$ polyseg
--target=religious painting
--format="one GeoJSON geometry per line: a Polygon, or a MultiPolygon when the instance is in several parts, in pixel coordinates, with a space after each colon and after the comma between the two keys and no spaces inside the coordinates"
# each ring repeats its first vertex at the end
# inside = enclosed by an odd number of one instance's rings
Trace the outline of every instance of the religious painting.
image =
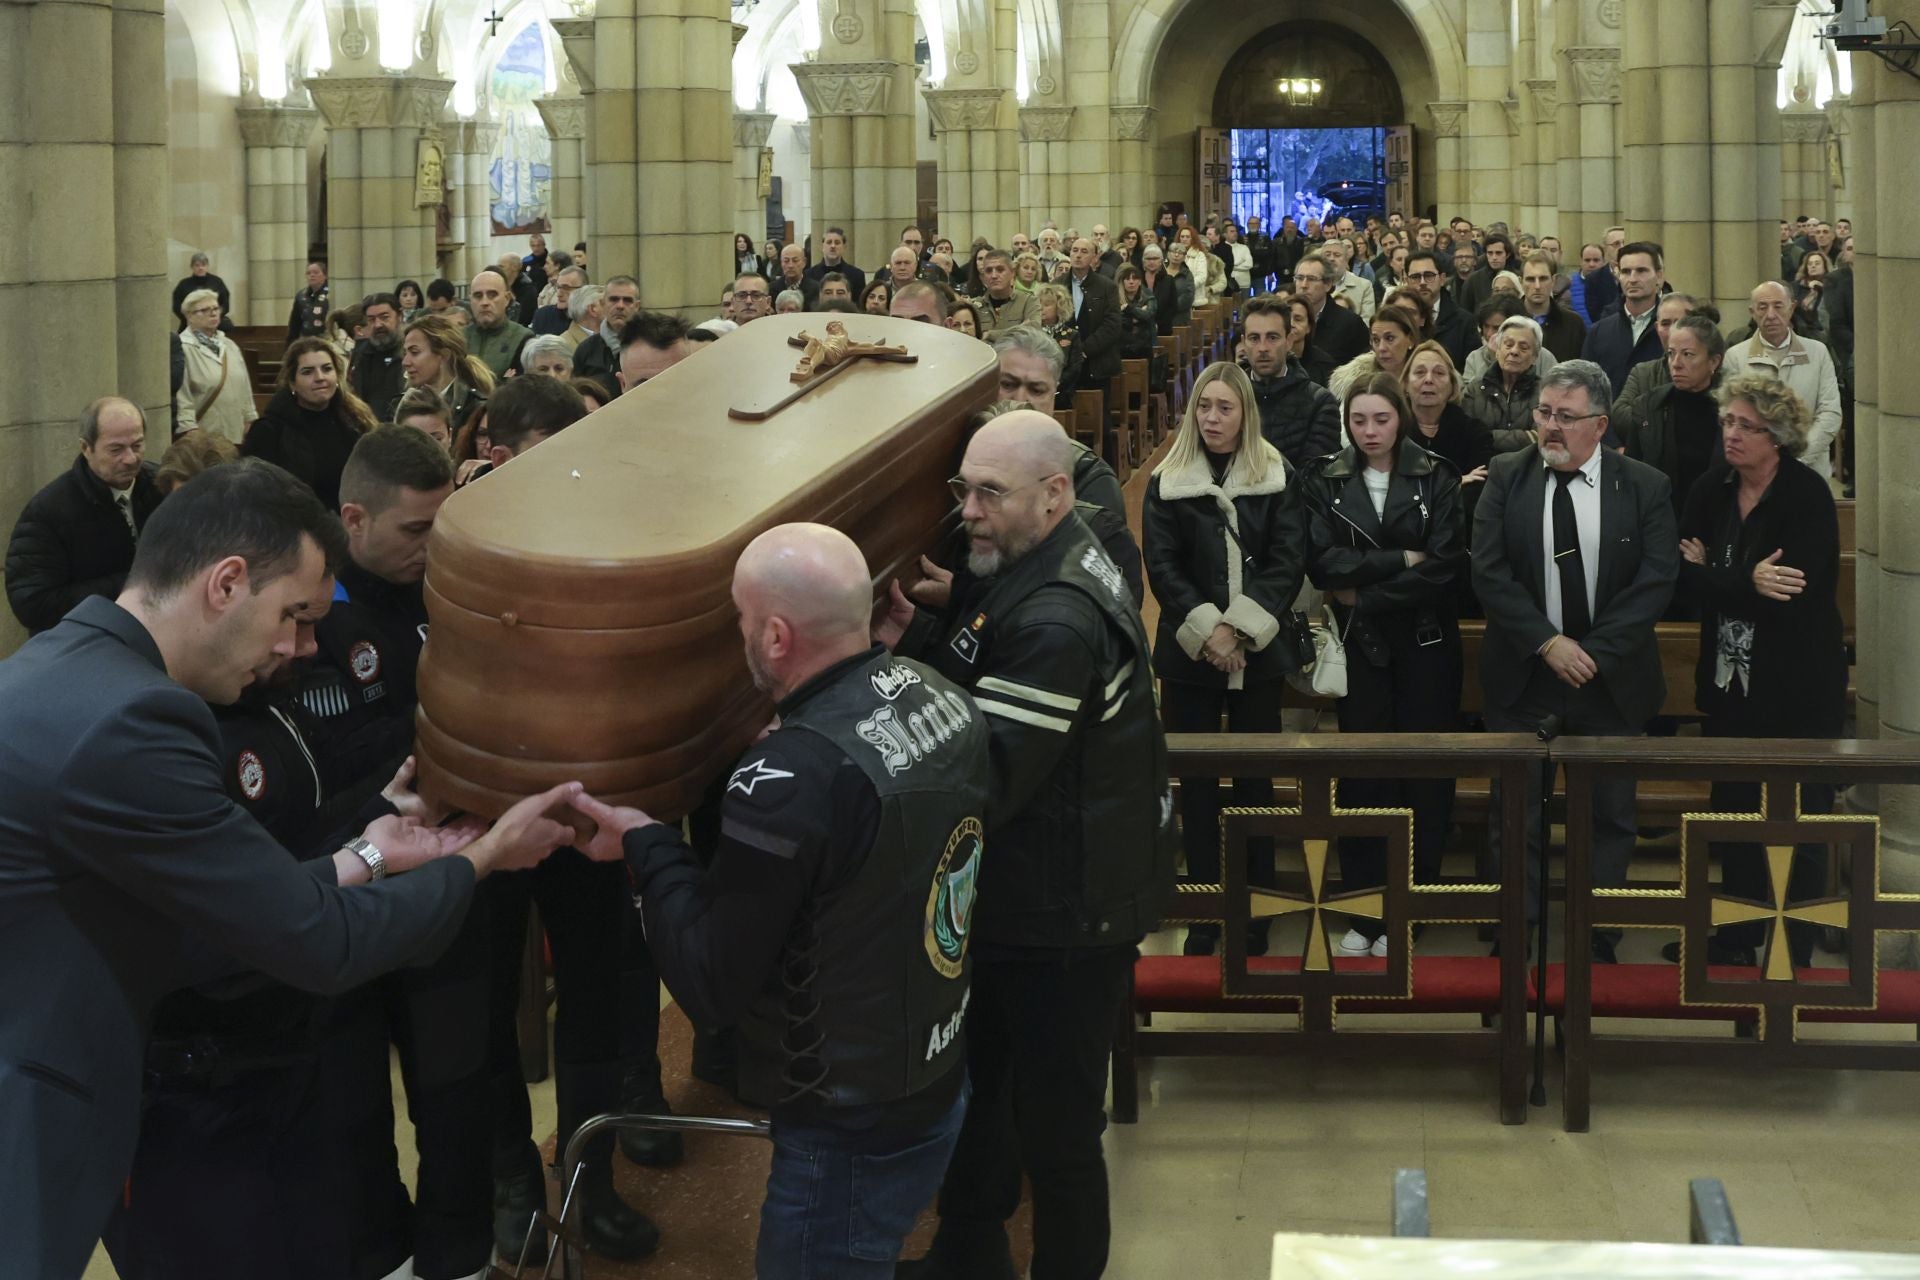
{"type": "Polygon", "coordinates": [[[489,82],[489,93],[502,125],[490,170],[490,213],[493,235],[504,236],[548,232],[552,181],[552,144],[534,101],[545,93],[547,55],[544,33],[538,23],[529,23],[508,43],[498,59],[489,82]]]}

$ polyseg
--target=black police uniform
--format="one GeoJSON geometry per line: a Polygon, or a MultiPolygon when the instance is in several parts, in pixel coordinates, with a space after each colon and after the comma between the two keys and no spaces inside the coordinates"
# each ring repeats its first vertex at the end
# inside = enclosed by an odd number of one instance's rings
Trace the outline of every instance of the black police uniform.
{"type": "Polygon", "coordinates": [[[1098,1277],[1106,1264],[1109,1235],[1106,1175],[1101,1151],[1107,1054],[1137,942],[1155,927],[1173,882],[1177,850],[1163,736],[1155,711],[1148,644],[1120,573],[1076,513],[1068,515],[1037,547],[992,579],[957,573],[945,612],[919,611],[896,651],[921,658],[972,692],[991,731],[994,775],[987,832],[988,868],[980,883],[967,1063],[975,1093],[940,1198],[941,1230],[922,1275],[981,1277],[1013,1274],[1003,1224],[1018,1206],[1022,1165],[1036,1188],[1034,1272],[1052,1277],[1098,1277]]]}
{"type": "Polygon", "coordinates": [[[777,1144],[783,1124],[827,1125],[884,1149],[888,1139],[912,1144],[954,1107],[964,1080],[962,1043],[970,970],[968,944],[975,890],[992,855],[982,855],[989,767],[986,725],[966,693],[931,669],[874,647],[820,673],[780,702],[781,726],[749,751],[725,783],[719,843],[710,869],[703,869],[675,826],[654,825],[628,833],[624,846],[654,956],[669,989],[696,1025],[736,1027],[743,1087],[770,1100],[777,1144]]]}
{"type": "MultiPolygon", "coordinates": [[[[413,1257],[415,1274],[427,1280],[471,1275],[486,1265],[490,1255],[489,1094],[486,1046],[489,1012],[487,974],[488,895],[481,891],[453,943],[433,964],[392,974],[337,1001],[328,1039],[328,1083],[348,1113],[340,1119],[358,1194],[353,1275],[358,1280],[384,1275],[377,1262],[393,1254],[413,1257]],[[414,1194],[410,1198],[399,1176],[393,1138],[392,1089],[386,1049],[389,1039],[398,1050],[419,1160],[414,1194]]],[[[333,607],[316,628],[318,655],[299,696],[320,725],[316,744],[324,766],[367,784],[388,779],[412,743],[417,664],[426,639],[427,618],[421,585],[392,583],[350,561],[341,567],[333,607]]]]}
{"type": "MultiPolygon", "coordinates": [[[[355,1217],[352,1177],[323,1065],[322,1042],[329,1001],[258,979],[250,988],[177,992],[159,1005],[149,1049],[140,1138],[125,1195],[103,1239],[122,1280],[192,1280],[215,1275],[247,1276],[252,1280],[336,1280],[355,1275],[351,1239],[355,1217]]],[[[335,791],[310,743],[311,721],[289,687],[251,690],[234,706],[213,708],[222,736],[226,790],[295,857],[326,857],[374,818],[395,811],[377,793],[365,801],[335,791]]],[[[384,1275],[405,1260],[405,1249],[369,1261],[384,1275]]]]}

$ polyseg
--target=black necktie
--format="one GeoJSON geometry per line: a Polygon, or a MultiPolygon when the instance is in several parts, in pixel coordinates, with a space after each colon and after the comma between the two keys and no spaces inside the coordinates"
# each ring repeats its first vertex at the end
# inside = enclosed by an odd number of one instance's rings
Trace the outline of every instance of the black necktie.
{"type": "Polygon", "coordinates": [[[1553,499],[1554,553],[1560,582],[1562,609],[1562,633],[1576,641],[1584,638],[1590,628],[1591,621],[1577,519],[1569,486],[1580,472],[1557,471],[1553,473],[1557,486],[1553,499]]]}

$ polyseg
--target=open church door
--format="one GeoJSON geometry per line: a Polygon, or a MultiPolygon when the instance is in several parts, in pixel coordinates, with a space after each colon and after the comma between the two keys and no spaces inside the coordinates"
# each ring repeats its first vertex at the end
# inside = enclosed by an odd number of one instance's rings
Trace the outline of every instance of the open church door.
{"type": "Polygon", "coordinates": [[[1388,126],[1385,130],[1385,153],[1386,207],[1388,211],[1400,211],[1410,218],[1416,213],[1415,196],[1415,148],[1414,127],[1410,125],[1388,126]]]}
{"type": "Polygon", "coordinates": [[[1197,186],[1197,200],[1191,220],[1196,229],[1204,225],[1209,216],[1217,214],[1224,218],[1232,217],[1233,178],[1231,148],[1231,131],[1226,129],[1202,127],[1195,130],[1195,174],[1197,186]]]}

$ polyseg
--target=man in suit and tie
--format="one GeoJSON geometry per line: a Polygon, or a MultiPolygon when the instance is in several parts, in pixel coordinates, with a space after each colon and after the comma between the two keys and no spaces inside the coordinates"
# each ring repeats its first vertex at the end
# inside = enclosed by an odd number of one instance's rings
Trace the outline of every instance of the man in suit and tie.
{"type": "Polygon", "coordinates": [[[1078,338],[1085,368],[1084,377],[1091,388],[1103,391],[1120,370],[1121,307],[1116,283],[1097,271],[1100,254],[1093,240],[1083,237],[1072,242],[1069,275],[1061,282],[1068,290],[1077,322],[1078,338]]]}
{"type": "Polygon", "coordinates": [[[1313,328],[1305,349],[1303,363],[1314,381],[1325,387],[1334,369],[1370,349],[1369,329],[1367,323],[1351,311],[1330,300],[1336,273],[1332,258],[1324,251],[1316,250],[1302,257],[1293,270],[1294,292],[1307,303],[1314,316],[1313,328]]]}
{"type": "MultiPolygon", "coordinates": [[[[1472,544],[1473,582],[1488,621],[1480,662],[1487,728],[1497,732],[1534,732],[1549,717],[1558,717],[1561,733],[1582,736],[1637,736],[1665,701],[1665,685],[1654,627],[1668,605],[1678,574],[1678,540],[1667,478],[1656,469],[1599,446],[1607,430],[1611,388],[1605,373],[1590,361],[1561,362],[1544,376],[1534,417],[1538,444],[1494,459],[1476,514],[1472,544]]],[[[1599,886],[1623,885],[1636,836],[1634,783],[1624,780],[1598,784],[1594,796],[1594,882],[1599,886]]],[[[1596,960],[1613,961],[1613,940],[1596,932],[1592,943],[1596,960]]],[[[1528,823],[1529,879],[1538,874],[1537,830],[1528,823]]],[[[1529,785],[1529,813],[1537,811],[1538,782],[1529,785]]],[[[1528,890],[1528,912],[1536,910],[1537,892],[1528,890]]],[[[1491,834],[1497,860],[1499,831],[1491,834]]]]}
{"type": "Polygon", "coordinates": [[[226,704],[286,659],[313,652],[312,622],[327,610],[346,539],[338,520],[307,487],[272,465],[254,460],[211,469],[178,490],[149,519],[119,599],[88,598],[0,666],[0,903],[0,972],[18,976],[0,1010],[0,1196],[8,1208],[7,1275],[65,1280],[81,1275],[127,1174],[138,1130],[143,1057],[154,1004],[169,991],[254,969],[303,990],[337,994],[390,969],[430,958],[455,934],[478,880],[490,870],[531,865],[571,838],[570,828],[541,816],[580,791],[571,782],[516,806],[483,836],[477,824],[435,830],[398,817],[381,818],[335,853],[300,864],[228,796],[212,703],[226,704]],[[406,870],[394,883],[366,884],[406,870]]]}

